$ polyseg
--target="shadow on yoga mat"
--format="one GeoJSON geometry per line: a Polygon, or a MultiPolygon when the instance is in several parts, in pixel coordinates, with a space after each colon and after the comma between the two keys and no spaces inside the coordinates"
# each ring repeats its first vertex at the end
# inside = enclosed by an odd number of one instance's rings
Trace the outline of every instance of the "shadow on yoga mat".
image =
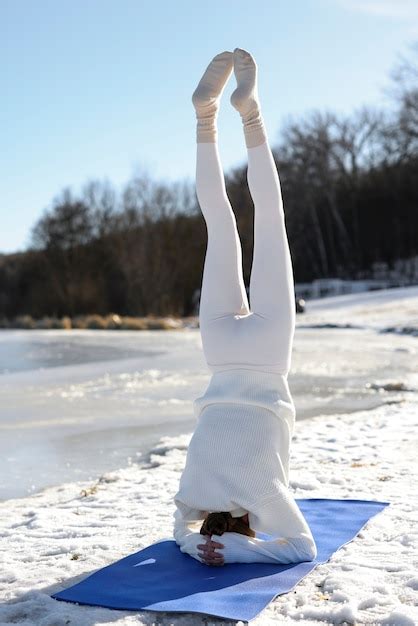
{"type": "MultiPolygon", "coordinates": [[[[228,563],[220,567],[209,566],[180,551],[174,540],[162,540],[97,571],[75,585],[52,595],[55,599],[116,609],[179,612],[196,612],[229,619],[248,621],[255,618],[277,595],[286,593],[319,564],[327,561],[336,550],[353,539],[369,519],[385,508],[390,503],[377,501],[322,499],[296,499],[297,503],[307,520],[317,544],[318,554],[315,561],[284,565],[265,563],[228,563]]],[[[266,534],[256,533],[258,538],[270,538],[266,534]]]]}

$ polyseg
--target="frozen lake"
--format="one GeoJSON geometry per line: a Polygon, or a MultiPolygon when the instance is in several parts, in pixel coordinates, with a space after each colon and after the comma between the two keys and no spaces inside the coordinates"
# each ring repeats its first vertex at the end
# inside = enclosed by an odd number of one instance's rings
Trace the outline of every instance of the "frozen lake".
{"type": "MultiPolygon", "coordinates": [[[[189,329],[184,331],[0,330],[0,484],[0,500],[23,496],[50,485],[96,477],[102,473],[142,459],[162,436],[191,432],[194,427],[192,404],[194,398],[203,393],[209,380],[209,373],[203,357],[199,330],[189,329]]],[[[344,322],[335,298],[312,305],[312,311],[298,317],[289,383],[299,420],[325,413],[335,414],[373,408],[383,403],[399,401],[399,393],[379,390],[368,385],[385,381],[416,384],[417,337],[377,332],[379,316],[369,301],[370,325],[363,325],[367,318],[363,304],[358,315],[346,313],[353,324],[362,320],[363,328],[305,328],[311,323],[344,322]]],[[[393,321],[394,311],[380,293],[381,307],[393,321]]],[[[410,318],[410,309],[398,307],[399,314],[403,309],[410,318]]],[[[408,306],[416,306],[417,296],[408,306]]]]}

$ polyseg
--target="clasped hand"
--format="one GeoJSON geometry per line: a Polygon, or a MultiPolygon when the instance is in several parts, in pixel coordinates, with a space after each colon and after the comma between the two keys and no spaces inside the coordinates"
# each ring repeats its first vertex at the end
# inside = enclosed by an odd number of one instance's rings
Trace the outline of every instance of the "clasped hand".
{"type": "Polygon", "coordinates": [[[210,535],[205,536],[206,544],[197,544],[197,548],[199,551],[199,557],[208,565],[220,566],[224,564],[224,558],[222,554],[214,550],[217,548],[224,548],[224,545],[218,542],[211,540],[210,535]]]}

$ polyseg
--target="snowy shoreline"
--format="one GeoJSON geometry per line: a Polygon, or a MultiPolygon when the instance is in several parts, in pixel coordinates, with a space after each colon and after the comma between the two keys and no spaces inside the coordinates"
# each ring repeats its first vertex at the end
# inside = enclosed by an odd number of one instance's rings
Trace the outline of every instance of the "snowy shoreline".
{"type": "MultiPolygon", "coordinates": [[[[260,625],[294,621],[300,624],[376,624],[400,626],[412,626],[418,622],[417,598],[418,576],[414,569],[418,555],[417,504],[415,452],[417,448],[418,394],[414,393],[399,403],[336,417],[325,415],[297,423],[292,451],[290,486],[297,497],[357,498],[390,501],[390,506],[367,524],[355,540],[338,551],[328,563],[317,566],[292,592],[276,598],[252,623],[260,625]]],[[[147,461],[102,476],[98,481],[69,483],[47,489],[32,496],[0,503],[0,552],[3,565],[0,577],[0,595],[6,603],[0,605],[0,623],[45,626],[109,624],[225,624],[225,620],[192,614],[116,611],[55,601],[48,595],[81,579],[93,571],[159,540],[172,538],[173,497],[184,462],[190,434],[165,438],[151,452],[147,461]]]]}

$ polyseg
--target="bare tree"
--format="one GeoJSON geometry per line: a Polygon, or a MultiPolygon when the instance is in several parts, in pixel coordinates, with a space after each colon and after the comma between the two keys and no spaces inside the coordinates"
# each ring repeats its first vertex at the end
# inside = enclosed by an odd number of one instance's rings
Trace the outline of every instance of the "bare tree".
{"type": "Polygon", "coordinates": [[[385,131],[384,135],[387,159],[390,162],[406,160],[411,156],[418,156],[418,40],[410,45],[407,53],[399,56],[398,61],[391,73],[391,87],[387,90],[397,105],[397,109],[391,123],[385,131]]]}

